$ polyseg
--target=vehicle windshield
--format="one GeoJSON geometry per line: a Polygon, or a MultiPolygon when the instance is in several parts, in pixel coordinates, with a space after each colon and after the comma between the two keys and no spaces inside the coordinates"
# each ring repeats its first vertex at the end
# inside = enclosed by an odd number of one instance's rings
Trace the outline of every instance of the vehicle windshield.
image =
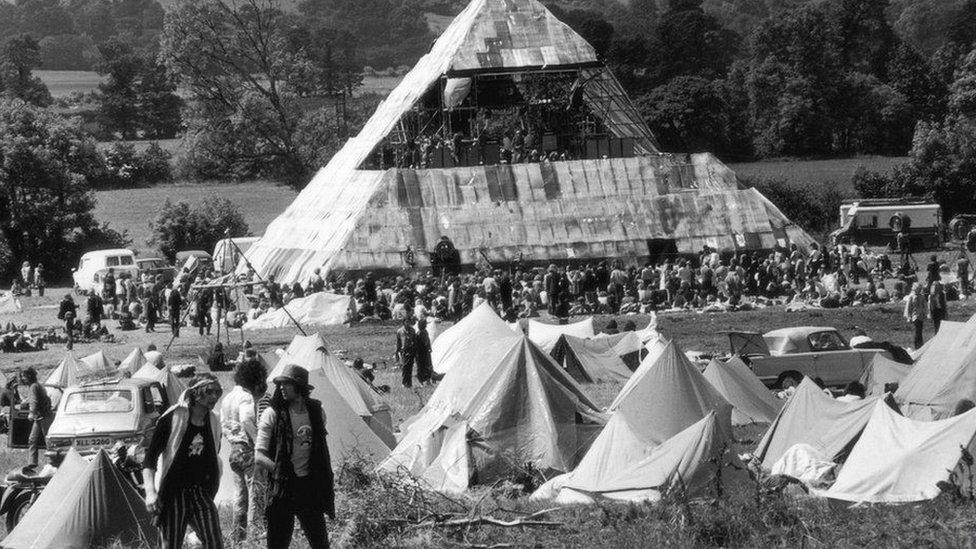
{"type": "Polygon", "coordinates": [[[95,390],[74,392],[68,395],[63,412],[69,414],[116,412],[128,412],[133,410],[133,393],[129,390],[95,390]]]}

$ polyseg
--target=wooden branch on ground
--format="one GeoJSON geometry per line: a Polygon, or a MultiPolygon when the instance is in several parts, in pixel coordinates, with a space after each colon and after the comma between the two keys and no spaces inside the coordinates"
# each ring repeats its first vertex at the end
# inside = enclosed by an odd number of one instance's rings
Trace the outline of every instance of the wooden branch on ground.
{"type": "Polygon", "coordinates": [[[468,519],[458,519],[442,522],[434,523],[430,526],[439,527],[455,527],[479,525],[489,525],[503,527],[536,526],[562,526],[563,522],[521,519],[517,519],[510,521],[501,520],[490,516],[488,517],[479,517],[468,519]]]}

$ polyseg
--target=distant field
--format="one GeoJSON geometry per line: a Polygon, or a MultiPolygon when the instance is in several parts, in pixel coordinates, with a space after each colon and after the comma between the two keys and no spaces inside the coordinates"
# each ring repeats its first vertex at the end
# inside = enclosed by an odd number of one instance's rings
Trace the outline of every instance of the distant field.
{"type": "Polygon", "coordinates": [[[872,171],[886,173],[907,161],[909,157],[892,157],[868,156],[846,159],[817,160],[803,161],[771,161],[729,164],[740,179],[751,178],[782,179],[794,184],[804,185],[836,182],[841,190],[850,189],[850,181],[855,172],[862,167],[872,171]]]}
{"type": "Polygon", "coordinates": [[[91,71],[67,71],[37,70],[32,73],[43,81],[49,90],[54,98],[64,97],[76,91],[84,93],[96,91],[98,84],[102,82],[102,77],[96,73],[91,71]]]}
{"type": "MultiPolygon", "coordinates": [[[[38,70],[33,73],[46,84],[54,98],[66,97],[73,92],[87,93],[96,91],[98,85],[103,78],[93,71],[53,71],[38,70]]],[[[356,94],[369,93],[388,93],[398,84],[402,77],[396,76],[364,76],[363,86],[358,90],[356,94]]]]}
{"type": "Polygon", "coordinates": [[[193,204],[213,194],[229,199],[240,208],[253,234],[261,235],[271,221],[289,205],[297,194],[293,189],[267,182],[249,182],[237,184],[183,184],[163,185],[146,189],[100,191],[96,192],[98,203],[94,212],[99,222],[107,222],[116,230],[128,230],[133,241],[132,247],[145,253],[153,251],[145,242],[151,236],[148,226],[149,220],[153,218],[167,198],[175,202],[183,200],[193,204]]]}

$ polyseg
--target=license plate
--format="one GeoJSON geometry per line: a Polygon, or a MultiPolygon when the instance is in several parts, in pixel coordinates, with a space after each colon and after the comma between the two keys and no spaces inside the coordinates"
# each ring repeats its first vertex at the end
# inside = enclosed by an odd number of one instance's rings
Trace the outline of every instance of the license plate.
{"type": "Polygon", "coordinates": [[[110,437],[89,437],[85,438],[81,438],[75,439],[74,445],[80,447],[91,447],[108,446],[113,443],[113,439],[110,437]]]}

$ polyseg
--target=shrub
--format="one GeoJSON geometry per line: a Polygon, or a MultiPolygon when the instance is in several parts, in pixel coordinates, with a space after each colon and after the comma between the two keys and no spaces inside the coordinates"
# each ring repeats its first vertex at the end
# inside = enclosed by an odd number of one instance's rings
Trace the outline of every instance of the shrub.
{"type": "Polygon", "coordinates": [[[114,144],[104,152],[104,174],[99,181],[99,187],[118,188],[129,188],[150,185],[172,181],[172,170],[170,166],[172,155],[155,142],[139,153],[131,143],[119,142],[114,144]]]}
{"type": "Polygon", "coordinates": [[[156,246],[172,262],[177,251],[189,249],[210,249],[229,232],[231,238],[249,235],[249,229],[242,215],[236,205],[227,199],[219,197],[215,194],[205,200],[194,209],[185,201],[174,203],[167,199],[158,215],[149,224],[153,235],[147,244],[156,246]]]}
{"type": "Polygon", "coordinates": [[[792,183],[779,179],[743,179],[744,186],[755,188],[778,207],[785,216],[809,232],[816,238],[830,230],[836,222],[840,204],[846,196],[833,181],[816,186],[792,183]]]}

